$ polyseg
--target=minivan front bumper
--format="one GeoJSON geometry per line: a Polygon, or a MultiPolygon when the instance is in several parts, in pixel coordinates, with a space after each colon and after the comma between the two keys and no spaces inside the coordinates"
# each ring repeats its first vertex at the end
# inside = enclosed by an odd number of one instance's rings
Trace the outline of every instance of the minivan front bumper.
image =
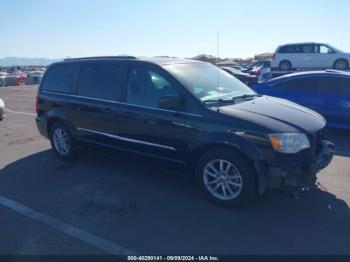
{"type": "Polygon", "coordinates": [[[259,176],[259,192],[262,193],[266,190],[264,187],[275,188],[286,186],[300,187],[301,186],[309,186],[315,183],[317,173],[328,166],[331,162],[333,158],[334,154],[334,144],[328,141],[323,140],[321,149],[317,156],[312,159],[308,158],[304,158],[308,160],[297,162],[287,164],[289,165],[273,166],[266,166],[265,168],[261,168],[262,165],[256,165],[259,176]],[[261,177],[264,177],[265,181],[261,183],[261,177]]]}
{"type": "Polygon", "coordinates": [[[334,151],[335,145],[329,141],[323,140],[322,143],[322,149],[321,151],[315,159],[314,163],[311,163],[308,168],[308,172],[312,173],[316,173],[320,171],[328,166],[332,160],[334,155],[334,151]]]}

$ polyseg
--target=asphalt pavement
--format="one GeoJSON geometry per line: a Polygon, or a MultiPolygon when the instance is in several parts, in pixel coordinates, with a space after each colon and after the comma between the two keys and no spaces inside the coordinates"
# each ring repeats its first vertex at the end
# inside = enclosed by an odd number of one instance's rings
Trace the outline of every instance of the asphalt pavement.
{"type": "Polygon", "coordinates": [[[298,199],[271,191],[260,197],[246,207],[239,209],[224,209],[211,204],[199,191],[192,180],[178,170],[166,167],[165,163],[127,155],[113,154],[89,150],[80,151],[74,162],[63,162],[55,158],[50,148],[49,141],[39,135],[35,125],[35,104],[36,86],[0,87],[0,95],[8,109],[7,116],[0,124],[0,254],[126,254],[130,253],[175,255],[194,254],[222,255],[235,254],[350,254],[350,132],[331,130],[331,136],[336,145],[336,155],[330,166],[319,174],[319,187],[302,193],[298,199]]]}

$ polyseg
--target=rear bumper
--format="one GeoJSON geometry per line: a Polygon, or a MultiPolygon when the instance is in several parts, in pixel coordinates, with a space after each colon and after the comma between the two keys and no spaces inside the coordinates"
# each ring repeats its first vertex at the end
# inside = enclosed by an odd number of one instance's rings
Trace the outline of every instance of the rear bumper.
{"type": "Polygon", "coordinates": [[[37,130],[38,128],[39,133],[43,136],[47,138],[49,138],[47,130],[47,123],[46,119],[39,117],[37,117],[36,120],[37,130]]]}
{"type": "MultiPolygon", "coordinates": [[[[318,155],[315,158],[306,160],[304,162],[300,162],[292,163],[287,166],[266,166],[265,168],[261,168],[257,170],[259,175],[259,184],[263,177],[264,181],[262,182],[266,187],[273,188],[278,188],[284,186],[291,186],[295,187],[306,186],[314,185],[316,181],[316,177],[317,173],[328,166],[331,162],[333,158],[334,154],[334,144],[328,141],[323,140],[322,143],[322,149],[318,155]]],[[[259,185],[259,192],[262,193],[264,192],[261,185],[259,185]]],[[[261,166],[260,164],[255,166],[261,166]]]]}

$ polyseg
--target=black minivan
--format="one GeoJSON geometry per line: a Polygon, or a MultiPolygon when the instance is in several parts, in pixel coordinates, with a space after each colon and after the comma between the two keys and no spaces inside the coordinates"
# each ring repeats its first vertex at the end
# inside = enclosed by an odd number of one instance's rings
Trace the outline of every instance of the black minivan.
{"type": "Polygon", "coordinates": [[[184,165],[197,179],[201,187],[210,199],[217,203],[225,206],[240,205],[251,199],[256,195],[264,193],[266,189],[287,186],[299,187],[307,181],[315,181],[317,172],[328,166],[333,156],[333,144],[326,139],[324,118],[317,113],[289,101],[257,94],[234,77],[215,66],[204,62],[171,58],[149,58],[121,57],[120,56],[70,59],[53,64],[47,70],[39,88],[36,103],[37,114],[36,123],[41,134],[50,139],[54,153],[59,159],[67,160],[72,158],[78,146],[96,145],[139,154],[184,165]]]}

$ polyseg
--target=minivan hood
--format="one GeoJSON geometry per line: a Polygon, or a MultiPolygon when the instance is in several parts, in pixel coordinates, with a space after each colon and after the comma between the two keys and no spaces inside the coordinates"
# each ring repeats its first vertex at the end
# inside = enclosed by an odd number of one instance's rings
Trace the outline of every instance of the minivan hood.
{"type": "Polygon", "coordinates": [[[326,124],[325,119],[317,113],[309,109],[287,100],[268,96],[262,96],[254,99],[230,105],[224,106],[218,108],[221,113],[249,121],[269,129],[275,132],[292,132],[314,133],[323,128],[326,124]]]}

